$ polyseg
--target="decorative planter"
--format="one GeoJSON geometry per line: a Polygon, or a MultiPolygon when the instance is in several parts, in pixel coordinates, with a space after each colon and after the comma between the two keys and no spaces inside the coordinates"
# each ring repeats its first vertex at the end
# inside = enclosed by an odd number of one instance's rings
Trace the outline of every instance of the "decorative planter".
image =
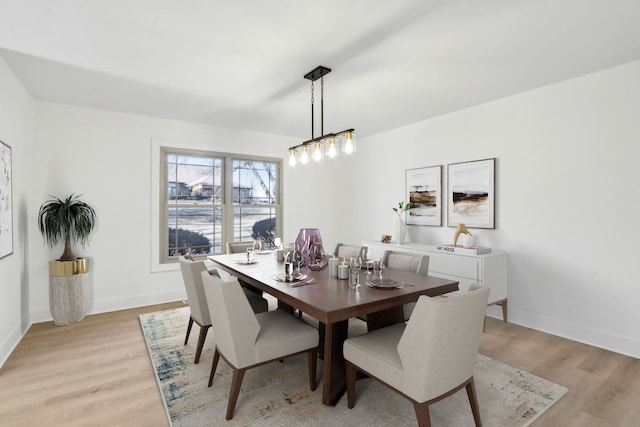
{"type": "Polygon", "coordinates": [[[398,217],[395,224],[396,238],[398,243],[401,244],[405,242],[406,238],[407,231],[406,224],[398,217]]]}
{"type": "Polygon", "coordinates": [[[87,259],[81,258],[71,261],[49,261],[49,304],[51,314],[56,325],[65,325],[81,321],[86,316],[88,305],[88,266],[87,259]]]}

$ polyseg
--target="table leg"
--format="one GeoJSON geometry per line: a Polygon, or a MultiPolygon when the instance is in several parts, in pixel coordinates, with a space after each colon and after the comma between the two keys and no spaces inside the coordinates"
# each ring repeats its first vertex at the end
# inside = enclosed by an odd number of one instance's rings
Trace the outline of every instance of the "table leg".
{"type": "Polygon", "coordinates": [[[335,405],[339,400],[346,390],[346,373],[345,362],[343,354],[343,343],[347,339],[348,329],[348,320],[327,324],[319,323],[320,340],[320,352],[323,356],[323,379],[322,402],[326,405],[335,405]]]}

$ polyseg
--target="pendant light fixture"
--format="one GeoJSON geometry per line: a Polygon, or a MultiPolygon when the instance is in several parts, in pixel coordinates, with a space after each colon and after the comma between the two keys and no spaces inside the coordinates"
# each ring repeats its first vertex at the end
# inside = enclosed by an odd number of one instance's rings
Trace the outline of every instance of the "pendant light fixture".
{"type": "Polygon", "coordinates": [[[332,70],[323,66],[319,66],[304,75],[304,78],[311,81],[311,139],[305,141],[298,145],[289,148],[289,166],[295,166],[298,162],[305,164],[311,160],[315,162],[319,162],[324,158],[335,158],[341,153],[349,155],[356,151],[356,137],[354,129],[348,129],[340,132],[324,134],[323,123],[323,94],[324,84],[323,77],[332,70]],[[321,87],[320,91],[321,127],[321,136],[315,138],[314,129],[314,82],[320,79],[321,87]]]}

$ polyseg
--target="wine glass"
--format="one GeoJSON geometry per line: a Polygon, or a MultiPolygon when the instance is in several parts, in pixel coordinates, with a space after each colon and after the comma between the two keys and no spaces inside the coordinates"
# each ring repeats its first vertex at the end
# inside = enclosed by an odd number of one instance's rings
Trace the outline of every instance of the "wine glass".
{"type": "Polygon", "coordinates": [[[255,239],[253,242],[253,247],[254,253],[255,253],[259,252],[262,248],[262,241],[258,239],[255,239]]]}
{"type": "Polygon", "coordinates": [[[359,285],[359,271],[362,265],[362,260],[360,256],[351,256],[349,263],[350,270],[349,277],[349,286],[352,288],[357,288],[359,285]]]}
{"type": "Polygon", "coordinates": [[[284,251],[285,269],[286,274],[290,276],[293,274],[294,256],[294,243],[287,243],[286,242],[284,251]]]}
{"type": "Polygon", "coordinates": [[[365,256],[366,258],[366,264],[367,274],[372,274],[370,270],[370,266],[372,269],[373,265],[373,260],[372,253],[371,249],[368,249],[367,247],[365,256]]]}
{"type": "Polygon", "coordinates": [[[301,252],[297,250],[296,249],[293,253],[293,259],[295,271],[298,275],[300,274],[300,270],[303,263],[303,256],[301,252]]]}

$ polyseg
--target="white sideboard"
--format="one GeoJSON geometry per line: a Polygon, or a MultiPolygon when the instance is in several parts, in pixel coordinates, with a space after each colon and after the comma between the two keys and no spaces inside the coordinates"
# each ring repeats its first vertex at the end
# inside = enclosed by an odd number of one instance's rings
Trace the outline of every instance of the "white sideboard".
{"type": "Polygon", "coordinates": [[[458,281],[460,289],[466,290],[473,283],[490,287],[489,305],[496,304],[502,306],[503,318],[507,322],[507,256],[504,252],[493,251],[489,253],[475,255],[445,252],[437,249],[436,245],[413,243],[400,244],[396,243],[384,243],[373,241],[363,241],[362,245],[368,247],[374,258],[382,258],[384,252],[388,250],[423,254],[429,256],[429,275],[458,281]]]}

